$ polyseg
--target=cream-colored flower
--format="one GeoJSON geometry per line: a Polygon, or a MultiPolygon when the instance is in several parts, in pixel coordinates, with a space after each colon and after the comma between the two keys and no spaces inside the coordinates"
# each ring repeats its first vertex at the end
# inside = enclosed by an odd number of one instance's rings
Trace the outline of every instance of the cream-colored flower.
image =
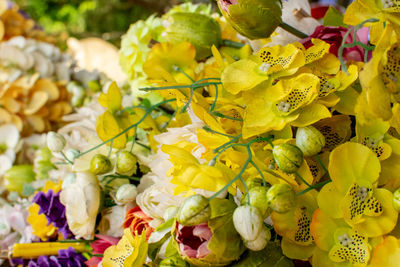
{"type": "Polygon", "coordinates": [[[75,181],[70,183],[61,191],[60,198],[61,203],[66,207],[66,216],[69,227],[71,231],[77,238],[92,239],[94,234],[96,219],[100,203],[100,187],[96,176],[88,172],[78,172],[76,174],[75,181]]]}
{"type": "Polygon", "coordinates": [[[20,137],[18,129],[14,125],[10,124],[7,124],[0,126],[0,176],[4,175],[5,172],[10,168],[11,168],[16,156],[16,149],[19,142],[20,137]]]}
{"type": "Polygon", "coordinates": [[[104,209],[102,212],[102,217],[100,222],[97,228],[98,228],[100,234],[116,237],[121,237],[123,234],[123,225],[125,218],[126,210],[125,206],[118,206],[118,205],[110,208],[104,209]]]}

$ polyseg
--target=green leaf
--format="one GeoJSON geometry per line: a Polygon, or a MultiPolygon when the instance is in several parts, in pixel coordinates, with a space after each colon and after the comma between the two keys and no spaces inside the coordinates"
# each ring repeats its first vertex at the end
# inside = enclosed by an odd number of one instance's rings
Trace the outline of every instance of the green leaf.
{"type": "Polygon", "coordinates": [[[243,255],[240,261],[232,265],[232,267],[289,267],[293,267],[294,265],[292,261],[284,256],[282,253],[280,246],[278,242],[270,242],[264,250],[256,252],[252,251],[246,251],[243,255]]]}
{"type": "Polygon", "coordinates": [[[342,13],[335,8],[331,6],[328,10],[323,20],[323,25],[326,26],[340,26],[347,27],[347,25],[343,23],[344,16],[342,13]]]}

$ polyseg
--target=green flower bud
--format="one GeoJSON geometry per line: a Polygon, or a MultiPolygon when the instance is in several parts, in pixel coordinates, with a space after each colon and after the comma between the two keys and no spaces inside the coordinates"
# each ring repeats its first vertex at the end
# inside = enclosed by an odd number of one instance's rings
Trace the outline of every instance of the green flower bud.
{"type": "Polygon", "coordinates": [[[396,211],[400,212],[400,188],[398,188],[393,194],[393,207],[394,207],[396,211]]]}
{"type": "Polygon", "coordinates": [[[269,207],[267,201],[267,194],[268,188],[261,186],[257,186],[250,189],[249,190],[248,194],[243,195],[241,200],[241,204],[244,205],[248,202],[248,199],[250,199],[250,205],[255,207],[259,209],[260,212],[262,217],[265,218],[269,215],[268,213],[269,207]]]}
{"type": "Polygon", "coordinates": [[[116,201],[120,203],[125,204],[133,202],[135,200],[138,193],[138,191],[135,185],[131,184],[125,184],[121,186],[120,186],[117,191],[116,194],[116,201]]]}
{"type": "Polygon", "coordinates": [[[181,206],[178,211],[177,217],[177,221],[181,224],[185,226],[192,226],[200,224],[207,221],[211,215],[209,205],[208,199],[201,195],[194,195],[185,199],[185,200],[181,206]]]}
{"type": "Polygon", "coordinates": [[[273,151],[273,156],[276,163],[281,170],[287,173],[292,173],[296,172],[303,162],[303,154],[301,150],[296,146],[291,144],[283,143],[285,144],[281,144],[274,146],[273,151]]]}
{"type": "Polygon", "coordinates": [[[175,206],[171,206],[167,208],[164,213],[163,218],[165,222],[169,221],[170,219],[175,218],[178,212],[179,208],[175,206]]]}
{"type": "Polygon", "coordinates": [[[255,207],[248,205],[244,205],[235,209],[233,216],[233,220],[234,226],[236,230],[244,240],[252,241],[256,239],[260,232],[263,224],[263,220],[259,210],[255,207]]]}
{"type": "Polygon", "coordinates": [[[268,190],[267,195],[268,205],[276,212],[280,213],[284,213],[290,210],[294,207],[296,199],[296,197],[295,193],[292,189],[288,184],[275,184],[268,190]]]}
{"type": "Polygon", "coordinates": [[[312,156],[318,154],[322,149],[325,145],[325,138],[320,131],[318,131],[315,127],[311,126],[307,126],[307,127],[298,128],[296,135],[296,144],[300,149],[303,152],[304,156],[312,156]]]}
{"type": "Polygon", "coordinates": [[[196,59],[202,59],[211,55],[211,49],[212,45],[218,46],[222,43],[221,34],[221,30],[218,22],[211,17],[206,15],[195,13],[177,12],[166,15],[166,25],[167,23],[165,39],[168,42],[173,43],[190,42],[196,49],[196,59]]]}
{"type": "Polygon", "coordinates": [[[24,186],[25,183],[29,183],[34,181],[35,179],[35,174],[33,170],[33,166],[31,165],[16,165],[8,169],[4,175],[5,181],[5,186],[8,191],[14,191],[19,193],[20,194],[22,193],[24,186]]]}
{"type": "Polygon", "coordinates": [[[252,241],[244,240],[244,245],[249,249],[253,251],[259,251],[264,249],[268,243],[271,238],[271,233],[269,229],[265,226],[263,225],[259,234],[256,239],[252,241]]]}
{"type": "Polygon", "coordinates": [[[66,144],[66,141],[64,137],[56,132],[50,131],[47,135],[47,145],[49,149],[53,152],[61,152],[64,148],[66,144]]]}
{"type": "Polygon", "coordinates": [[[89,89],[93,92],[98,92],[102,90],[100,89],[102,89],[99,81],[97,80],[93,80],[89,82],[88,85],[89,89]]]}
{"type": "Polygon", "coordinates": [[[106,173],[110,171],[112,167],[111,164],[110,160],[105,156],[101,154],[96,154],[91,160],[90,166],[90,170],[92,173],[97,175],[106,173]]]}
{"type": "Polygon", "coordinates": [[[244,36],[250,39],[268,38],[282,22],[282,4],[280,0],[218,0],[218,5],[222,13],[226,19],[232,26],[234,29],[244,36]]]}
{"type": "Polygon", "coordinates": [[[159,263],[159,267],[189,267],[189,264],[180,257],[178,256],[174,256],[176,257],[170,257],[163,260],[159,263]]]}
{"type": "Polygon", "coordinates": [[[246,181],[247,188],[250,190],[251,189],[254,187],[264,186],[263,185],[263,180],[260,178],[248,178],[246,181]]]}
{"type": "Polygon", "coordinates": [[[137,157],[130,152],[125,150],[119,153],[117,157],[117,171],[118,173],[130,176],[135,173],[136,173],[137,169],[137,157]]]}

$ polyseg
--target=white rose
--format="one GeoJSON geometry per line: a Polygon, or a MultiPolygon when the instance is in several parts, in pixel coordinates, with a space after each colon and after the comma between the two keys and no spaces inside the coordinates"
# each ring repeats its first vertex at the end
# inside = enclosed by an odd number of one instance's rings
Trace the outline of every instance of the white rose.
{"type": "Polygon", "coordinates": [[[60,200],[66,209],[66,216],[69,227],[72,233],[78,238],[93,239],[96,219],[100,204],[100,187],[96,176],[89,172],[78,172],[76,175],[75,181],[67,184],[60,194],[60,200]]]}

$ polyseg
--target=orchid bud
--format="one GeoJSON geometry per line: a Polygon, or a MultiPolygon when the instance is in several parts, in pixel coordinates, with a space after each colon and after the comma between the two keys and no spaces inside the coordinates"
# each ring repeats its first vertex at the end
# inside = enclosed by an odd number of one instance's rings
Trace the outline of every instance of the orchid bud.
{"type": "Polygon", "coordinates": [[[165,222],[169,221],[170,219],[175,218],[178,212],[179,208],[175,206],[171,206],[167,208],[164,213],[163,218],[165,222]]]}
{"type": "Polygon", "coordinates": [[[47,135],[47,145],[49,149],[53,152],[61,152],[64,148],[66,144],[66,140],[65,139],[62,135],[52,131],[49,131],[47,135]]]}
{"type": "Polygon", "coordinates": [[[263,224],[263,220],[259,210],[255,207],[248,205],[244,205],[236,208],[233,214],[233,220],[234,226],[236,230],[240,235],[243,239],[251,241],[255,240],[259,234],[261,230],[263,224]]]}
{"type": "Polygon", "coordinates": [[[269,229],[265,226],[263,225],[259,234],[256,239],[252,241],[244,240],[244,245],[249,249],[253,251],[259,251],[264,249],[268,243],[271,238],[271,233],[269,229]]]}
{"type": "Polygon", "coordinates": [[[284,213],[290,210],[294,207],[296,199],[296,197],[295,193],[292,189],[288,184],[275,184],[268,190],[267,195],[267,199],[269,207],[274,211],[280,213],[284,213]]]}
{"type": "Polygon", "coordinates": [[[245,0],[218,0],[218,5],[221,12],[226,19],[236,31],[237,31],[242,35],[250,39],[260,39],[269,37],[282,22],[282,4],[280,0],[251,0],[253,1],[245,0]]]}
{"type": "Polygon", "coordinates": [[[296,135],[296,144],[300,149],[303,153],[304,156],[313,156],[319,153],[325,145],[325,138],[322,133],[312,126],[308,126],[306,127],[298,128],[296,135]]]}
{"type": "Polygon", "coordinates": [[[117,157],[117,171],[118,173],[130,176],[135,173],[136,173],[137,169],[137,157],[130,152],[125,150],[119,153],[117,157]]]}
{"type": "Polygon", "coordinates": [[[92,173],[97,175],[106,173],[110,171],[112,167],[111,164],[110,160],[105,156],[101,154],[96,154],[91,160],[90,166],[90,170],[92,173]]]}
{"type": "Polygon", "coordinates": [[[72,162],[76,161],[74,160],[79,156],[80,152],[76,149],[70,148],[72,149],[68,149],[65,153],[66,158],[70,161],[72,162]]]}
{"type": "Polygon", "coordinates": [[[33,170],[33,166],[31,165],[16,165],[8,169],[4,175],[5,181],[5,186],[8,191],[13,191],[17,192],[21,194],[24,188],[24,184],[27,184],[35,180],[35,174],[33,170]]]}
{"type": "Polygon", "coordinates": [[[195,13],[175,12],[166,16],[166,30],[165,41],[172,43],[176,43],[189,42],[196,48],[196,59],[203,59],[211,55],[211,47],[214,45],[218,47],[221,43],[222,39],[221,34],[221,30],[218,22],[211,17],[203,14],[195,13]]]}
{"type": "Polygon", "coordinates": [[[263,218],[267,217],[268,215],[268,211],[269,207],[267,201],[267,194],[268,188],[261,186],[256,186],[248,190],[248,194],[243,195],[241,200],[241,204],[244,205],[250,200],[249,204],[254,207],[258,208],[263,218]]]}
{"type": "Polygon", "coordinates": [[[303,154],[301,150],[296,146],[291,144],[286,143],[282,143],[284,144],[275,145],[272,152],[273,152],[273,156],[276,163],[281,170],[286,173],[292,173],[296,172],[303,162],[303,154]]]}
{"type": "Polygon", "coordinates": [[[121,186],[117,189],[116,196],[115,195],[117,202],[124,204],[130,203],[134,201],[135,200],[138,193],[138,191],[135,185],[131,184],[125,184],[121,186]]]}
{"type": "Polygon", "coordinates": [[[246,181],[247,188],[250,190],[251,189],[254,187],[263,186],[263,180],[260,178],[248,178],[246,181]]]}
{"type": "Polygon", "coordinates": [[[188,226],[192,226],[200,224],[207,221],[210,217],[211,213],[209,206],[209,202],[208,199],[201,195],[194,195],[185,199],[185,200],[179,209],[177,215],[177,220],[181,225],[188,226]]]}
{"type": "Polygon", "coordinates": [[[97,80],[93,80],[89,82],[88,85],[89,89],[93,92],[97,92],[101,91],[101,85],[99,81],[97,80]]]}
{"type": "Polygon", "coordinates": [[[394,207],[396,211],[400,212],[400,188],[398,188],[393,194],[393,207],[394,207]]]}

